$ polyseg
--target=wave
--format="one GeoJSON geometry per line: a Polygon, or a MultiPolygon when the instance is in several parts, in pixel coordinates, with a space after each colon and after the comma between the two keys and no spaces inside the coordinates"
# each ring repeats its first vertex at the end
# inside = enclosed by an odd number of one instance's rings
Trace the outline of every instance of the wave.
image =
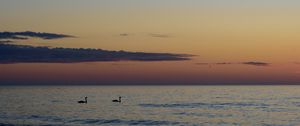
{"type": "Polygon", "coordinates": [[[18,119],[27,120],[30,122],[38,122],[38,124],[25,124],[19,125],[21,124],[7,123],[8,124],[2,123],[0,121],[0,126],[47,126],[66,125],[142,125],[147,126],[166,125],[188,125],[188,124],[184,122],[180,122],[161,120],[132,120],[112,119],[71,119],[53,116],[32,115],[31,115],[26,117],[22,116],[22,118],[18,118],[18,119]]]}
{"type": "Polygon", "coordinates": [[[48,116],[36,115],[32,115],[30,116],[26,119],[37,120],[45,121],[56,122],[62,122],[63,120],[64,119],[54,116],[48,116]]]}
{"type": "Polygon", "coordinates": [[[250,103],[236,102],[234,103],[178,103],[168,104],[170,103],[164,104],[139,104],[139,106],[146,107],[155,107],[172,108],[207,108],[220,109],[228,107],[249,107],[266,108],[270,106],[270,105],[262,103],[250,103]]]}
{"type": "Polygon", "coordinates": [[[231,114],[219,114],[207,113],[203,113],[189,112],[180,112],[178,113],[174,113],[172,114],[177,115],[192,116],[204,117],[213,118],[223,118],[232,117],[235,115],[231,114]]]}
{"type": "Polygon", "coordinates": [[[146,126],[153,125],[182,125],[185,123],[169,121],[164,121],[148,120],[129,120],[113,119],[108,120],[104,119],[75,119],[77,120],[73,120],[69,121],[69,123],[73,123],[86,124],[93,124],[100,125],[109,124],[122,125],[120,124],[127,125],[148,125],[146,126]]]}
{"type": "Polygon", "coordinates": [[[48,124],[42,125],[38,124],[40,125],[35,125],[31,124],[33,125],[29,124],[31,125],[27,124],[14,124],[4,123],[0,123],[0,126],[61,126],[59,125],[52,125],[48,124]]]}

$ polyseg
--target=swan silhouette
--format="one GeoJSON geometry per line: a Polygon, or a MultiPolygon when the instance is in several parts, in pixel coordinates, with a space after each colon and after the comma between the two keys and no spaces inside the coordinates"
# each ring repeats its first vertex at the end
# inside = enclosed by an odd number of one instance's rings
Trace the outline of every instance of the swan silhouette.
{"type": "Polygon", "coordinates": [[[78,101],[78,103],[87,103],[87,97],[85,97],[85,101],[80,100],[82,101],[78,101]]]}
{"type": "Polygon", "coordinates": [[[112,100],[112,102],[117,102],[121,103],[121,97],[119,97],[119,100],[115,99],[116,100],[112,100]]]}

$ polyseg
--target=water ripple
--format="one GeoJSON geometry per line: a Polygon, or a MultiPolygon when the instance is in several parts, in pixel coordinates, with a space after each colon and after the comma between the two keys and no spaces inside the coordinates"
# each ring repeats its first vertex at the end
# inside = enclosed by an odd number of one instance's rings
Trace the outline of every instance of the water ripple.
{"type": "MultiPolygon", "coordinates": [[[[142,125],[147,126],[166,125],[188,125],[188,123],[182,122],[169,121],[161,120],[131,120],[113,119],[69,119],[65,120],[67,124],[76,125],[142,125]]],[[[36,120],[41,120],[43,124],[44,123],[48,125],[42,125],[45,126],[52,126],[57,125],[59,124],[47,124],[54,121],[55,120],[60,122],[59,125],[63,125],[64,125],[63,120],[62,118],[56,118],[43,116],[33,115],[32,115],[27,118],[27,119],[36,120]],[[48,122],[49,121],[51,122],[48,122]]],[[[37,125],[27,124],[21,124],[23,125],[15,124],[10,124],[0,123],[0,126],[35,126],[37,125]]]]}
{"type": "Polygon", "coordinates": [[[128,125],[176,125],[185,124],[180,122],[164,121],[148,120],[129,120],[113,119],[108,120],[104,119],[76,119],[74,120],[69,121],[69,123],[73,123],[86,124],[92,124],[90,125],[94,124],[98,125],[111,124],[116,124],[114,125],[118,124],[121,125],[119,124],[128,125]]]}
{"type": "Polygon", "coordinates": [[[229,117],[233,117],[233,115],[231,114],[219,114],[205,113],[201,113],[189,112],[191,113],[187,112],[182,112],[178,113],[174,113],[174,115],[178,115],[193,116],[197,116],[202,117],[202,116],[210,118],[215,118],[219,117],[224,118],[229,117]]]}
{"type": "Polygon", "coordinates": [[[203,107],[215,109],[219,108],[232,107],[251,107],[266,108],[270,105],[262,103],[245,103],[237,102],[235,103],[177,103],[169,104],[171,103],[163,104],[139,104],[140,106],[145,107],[156,107],[173,108],[201,108],[203,107]]]}

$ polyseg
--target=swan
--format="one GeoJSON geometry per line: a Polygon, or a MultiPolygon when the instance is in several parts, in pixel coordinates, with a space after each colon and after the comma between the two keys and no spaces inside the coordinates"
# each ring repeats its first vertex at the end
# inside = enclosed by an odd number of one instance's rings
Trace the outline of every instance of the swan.
{"type": "Polygon", "coordinates": [[[117,102],[121,103],[121,97],[119,97],[119,100],[115,99],[116,100],[112,100],[112,102],[117,102]]]}
{"type": "Polygon", "coordinates": [[[78,103],[87,103],[87,97],[85,97],[85,101],[80,100],[82,101],[78,101],[78,103]]]}

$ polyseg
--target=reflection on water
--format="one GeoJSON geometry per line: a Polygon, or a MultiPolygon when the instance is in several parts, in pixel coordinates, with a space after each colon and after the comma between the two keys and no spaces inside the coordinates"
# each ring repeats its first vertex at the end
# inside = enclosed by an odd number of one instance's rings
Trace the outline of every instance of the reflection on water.
{"type": "Polygon", "coordinates": [[[26,125],[105,125],[201,125],[205,126],[214,125],[230,126],[235,125],[245,125],[254,126],[259,125],[263,126],[274,125],[287,126],[300,125],[300,86],[202,86],[67,86],[16,86],[6,87],[4,86],[0,88],[0,125],[9,125],[13,126],[26,125]],[[88,104],[78,104],[77,101],[82,100],[86,95],[88,98],[88,104]],[[122,103],[114,103],[110,101],[119,97],[122,96],[122,103]]]}

